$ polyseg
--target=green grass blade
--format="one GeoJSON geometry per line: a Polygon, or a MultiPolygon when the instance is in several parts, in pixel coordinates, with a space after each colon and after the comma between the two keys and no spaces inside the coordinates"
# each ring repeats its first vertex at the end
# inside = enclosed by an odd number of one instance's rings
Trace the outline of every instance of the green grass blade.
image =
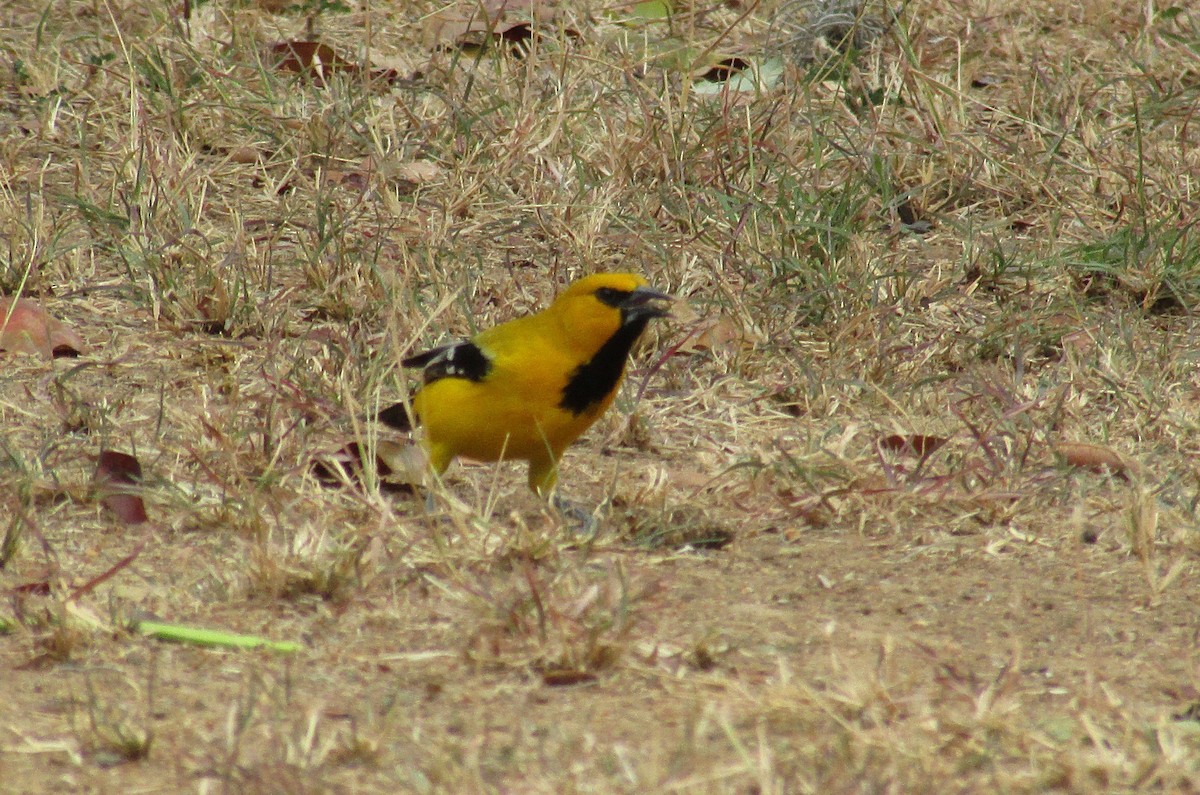
{"type": "Polygon", "coordinates": [[[137,630],[147,635],[158,639],[209,647],[236,648],[243,649],[264,648],[283,653],[294,653],[300,649],[300,644],[290,641],[273,641],[259,636],[238,634],[223,631],[150,621],[140,621],[134,626],[137,630]]]}

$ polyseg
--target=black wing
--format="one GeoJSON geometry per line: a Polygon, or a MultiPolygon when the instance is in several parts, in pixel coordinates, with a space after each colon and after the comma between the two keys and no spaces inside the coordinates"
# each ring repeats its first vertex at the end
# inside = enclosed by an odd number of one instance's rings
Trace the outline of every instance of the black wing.
{"type": "Polygon", "coordinates": [[[468,340],[464,340],[427,351],[402,360],[402,366],[410,368],[423,368],[424,383],[427,385],[444,378],[459,378],[477,382],[483,380],[491,370],[493,364],[483,351],[474,343],[468,340]]]}
{"type": "MultiPolygon", "coordinates": [[[[424,384],[428,385],[443,378],[459,378],[477,382],[483,380],[491,370],[492,364],[484,352],[473,342],[466,340],[432,349],[401,360],[402,366],[408,368],[422,368],[424,384]]],[[[411,431],[415,425],[405,403],[398,403],[380,411],[377,415],[378,420],[401,431],[411,431]]]]}

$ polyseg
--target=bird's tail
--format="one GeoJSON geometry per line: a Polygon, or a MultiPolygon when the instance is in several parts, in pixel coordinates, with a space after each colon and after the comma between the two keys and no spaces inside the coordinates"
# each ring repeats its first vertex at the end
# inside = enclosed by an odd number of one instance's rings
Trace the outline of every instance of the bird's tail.
{"type": "Polygon", "coordinates": [[[379,411],[376,416],[377,420],[397,430],[409,432],[413,430],[416,424],[406,404],[401,402],[379,411]]]}

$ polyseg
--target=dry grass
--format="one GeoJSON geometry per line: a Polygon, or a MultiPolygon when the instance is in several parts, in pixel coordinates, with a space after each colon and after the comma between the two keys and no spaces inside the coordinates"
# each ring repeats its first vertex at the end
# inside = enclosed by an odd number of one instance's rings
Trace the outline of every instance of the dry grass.
{"type": "Polygon", "coordinates": [[[683,3],[669,22],[619,23],[598,2],[570,8],[529,54],[429,49],[422,21],[442,6],[433,0],[308,13],[249,2],[180,4],[56,1],[0,9],[6,89],[0,112],[0,289],[36,298],[87,338],[92,354],[50,362],[7,354],[0,383],[0,668],[0,788],[6,791],[397,792],[1189,792],[1200,788],[1200,677],[1195,636],[1197,557],[1200,250],[1200,18],[1183,3],[912,2],[852,48],[818,44],[797,3],[683,3]],[[608,507],[596,538],[580,538],[528,493],[516,468],[462,466],[424,498],[318,484],[311,462],[354,439],[368,448],[389,440],[363,418],[408,388],[396,364],[405,352],[538,308],[579,273],[635,269],[687,301],[640,353],[619,406],[568,455],[562,481],[572,499],[608,507]],[[394,84],[338,73],[321,86],[273,68],[265,48],[308,29],[350,58],[397,70],[394,84]],[[159,644],[126,629],[140,615],[303,642],[295,656],[159,644]],[[91,484],[99,449],[132,451],[141,460],[148,525],[124,526],[103,508],[91,484]],[[784,77],[759,93],[696,95],[690,57],[781,56],[784,77]],[[1089,467],[1061,441],[1093,443],[1108,466],[1089,467]],[[914,451],[885,441],[921,435],[914,451]]]}

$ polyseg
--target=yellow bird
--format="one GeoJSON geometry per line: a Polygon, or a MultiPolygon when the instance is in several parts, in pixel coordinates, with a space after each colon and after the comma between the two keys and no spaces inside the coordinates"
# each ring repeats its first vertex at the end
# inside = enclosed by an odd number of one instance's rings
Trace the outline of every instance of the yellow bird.
{"type": "MultiPolygon", "coordinates": [[[[424,384],[410,402],[416,421],[424,427],[424,442],[432,469],[441,474],[458,455],[482,461],[523,460],[529,462],[529,487],[543,497],[554,491],[561,454],[609,408],[620,386],[629,352],[652,318],[665,316],[670,296],[649,288],[643,277],[623,272],[591,275],[573,282],[545,311],[511,320],[467,339],[402,359],[402,366],[423,369],[424,384]]],[[[379,420],[405,431],[413,427],[405,403],[380,411],[379,420]]]]}

